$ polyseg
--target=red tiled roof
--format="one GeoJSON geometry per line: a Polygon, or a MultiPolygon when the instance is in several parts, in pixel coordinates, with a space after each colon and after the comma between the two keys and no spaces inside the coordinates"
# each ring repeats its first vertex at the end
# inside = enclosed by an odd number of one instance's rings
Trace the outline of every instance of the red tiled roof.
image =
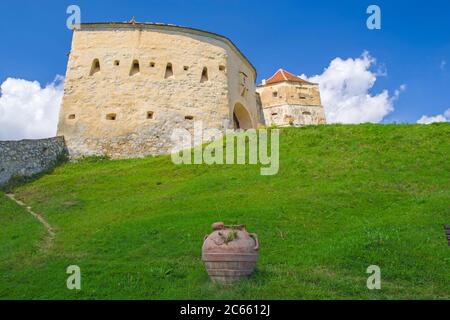
{"type": "Polygon", "coordinates": [[[274,75],[265,81],[265,84],[271,84],[286,81],[297,82],[307,84],[312,84],[312,83],[300,78],[289,72],[283,69],[279,69],[274,75]]]}

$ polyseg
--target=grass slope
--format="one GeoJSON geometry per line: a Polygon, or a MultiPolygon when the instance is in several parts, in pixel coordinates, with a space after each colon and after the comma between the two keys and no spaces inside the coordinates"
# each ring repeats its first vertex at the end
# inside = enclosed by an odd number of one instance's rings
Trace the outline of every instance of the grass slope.
{"type": "Polygon", "coordinates": [[[0,250],[0,298],[124,299],[204,299],[313,299],[320,298],[381,299],[450,298],[450,256],[442,225],[450,222],[450,124],[425,125],[385,125],[325,126],[283,129],[280,138],[280,172],[274,176],[260,176],[258,166],[241,166],[173,165],[169,157],[114,161],[91,159],[63,165],[50,174],[15,190],[17,196],[43,215],[56,229],[56,242],[50,250],[39,250],[45,230],[0,194],[0,220],[2,227],[0,250]],[[210,282],[201,261],[202,240],[214,221],[247,224],[249,231],[258,233],[262,245],[257,271],[251,279],[230,287],[215,285],[210,282]],[[79,264],[82,274],[82,290],[76,292],[66,289],[66,267],[79,264]],[[380,265],[382,274],[382,290],[369,291],[366,286],[367,266],[380,265]]]}
{"type": "MultiPolygon", "coordinates": [[[[45,236],[45,230],[43,226],[36,222],[32,216],[21,207],[17,205],[0,192],[0,224],[1,228],[0,237],[0,298],[25,298],[30,296],[23,293],[11,295],[11,282],[13,282],[25,272],[29,267],[33,267],[32,261],[39,261],[40,257],[39,252],[41,243],[40,238],[45,236]]],[[[23,279],[29,283],[30,279],[23,279]]]]}

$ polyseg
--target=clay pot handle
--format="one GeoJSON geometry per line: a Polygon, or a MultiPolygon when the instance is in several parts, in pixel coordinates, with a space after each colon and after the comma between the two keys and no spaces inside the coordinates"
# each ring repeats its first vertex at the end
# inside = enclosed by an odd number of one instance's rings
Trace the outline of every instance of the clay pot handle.
{"type": "Polygon", "coordinates": [[[252,237],[255,241],[255,245],[254,250],[257,251],[259,250],[259,242],[257,234],[253,233],[250,233],[249,236],[252,237]]]}

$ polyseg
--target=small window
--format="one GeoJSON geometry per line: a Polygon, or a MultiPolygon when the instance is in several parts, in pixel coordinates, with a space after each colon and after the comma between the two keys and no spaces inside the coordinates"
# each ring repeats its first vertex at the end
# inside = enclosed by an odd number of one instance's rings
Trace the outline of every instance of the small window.
{"type": "Polygon", "coordinates": [[[279,96],[278,95],[278,92],[274,91],[273,93],[272,91],[272,96],[275,97],[279,96]]]}
{"type": "Polygon", "coordinates": [[[307,111],[305,111],[301,114],[306,115],[311,115],[311,113],[307,111]]]}
{"type": "Polygon", "coordinates": [[[189,66],[185,66],[183,67],[184,71],[188,71],[189,70],[189,66]]]}
{"type": "Polygon", "coordinates": [[[98,59],[94,59],[92,63],[91,69],[90,72],[90,76],[94,75],[95,73],[100,72],[100,63],[98,59]]]}
{"type": "Polygon", "coordinates": [[[219,70],[221,71],[225,71],[225,69],[226,69],[224,65],[219,65],[219,70]]]}
{"type": "Polygon", "coordinates": [[[76,118],[75,114],[70,114],[68,117],[68,119],[72,120],[76,118]]]}
{"type": "Polygon", "coordinates": [[[111,114],[107,114],[106,117],[107,120],[116,120],[116,116],[117,117],[115,113],[109,113],[111,114]]]}
{"type": "Polygon", "coordinates": [[[204,67],[202,73],[200,82],[202,83],[208,81],[208,71],[206,67],[204,67]]]}
{"type": "Polygon", "coordinates": [[[172,78],[173,78],[174,74],[173,72],[173,68],[171,63],[168,63],[166,67],[165,75],[165,79],[172,78]]]}
{"type": "Polygon", "coordinates": [[[152,111],[148,111],[147,114],[147,119],[153,119],[154,112],[152,111]]]}
{"type": "Polygon", "coordinates": [[[240,71],[239,74],[240,72],[240,78],[241,84],[245,85],[247,83],[247,79],[248,77],[244,72],[240,71]]]}
{"type": "Polygon", "coordinates": [[[294,126],[294,120],[293,116],[289,115],[286,115],[284,120],[285,120],[286,123],[292,126],[293,124],[294,126]]]}
{"type": "Polygon", "coordinates": [[[189,115],[187,116],[185,116],[185,120],[192,120],[195,118],[193,116],[189,115]]]}
{"type": "Polygon", "coordinates": [[[249,88],[247,84],[247,76],[244,72],[240,71],[239,74],[239,89],[240,95],[245,98],[249,90],[249,88]]]}
{"type": "Polygon", "coordinates": [[[119,60],[115,60],[114,62],[114,66],[119,66],[120,65],[120,61],[119,60]]]}
{"type": "Polygon", "coordinates": [[[299,99],[306,99],[306,96],[300,94],[299,97],[299,99]]]}
{"type": "Polygon", "coordinates": [[[137,60],[133,60],[132,66],[130,72],[130,76],[137,74],[140,72],[140,68],[139,61],[137,60]]]}
{"type": "Polygon", "coordinates": [[[151,68],[155,67],[155,62],[150,62],[150,67],[153,67],[151,68]]]}
{"type": "Polygon", "coordinates": [[[279,114],[275,112],[274,112],[270,115],[275,116],[279,114]]]}

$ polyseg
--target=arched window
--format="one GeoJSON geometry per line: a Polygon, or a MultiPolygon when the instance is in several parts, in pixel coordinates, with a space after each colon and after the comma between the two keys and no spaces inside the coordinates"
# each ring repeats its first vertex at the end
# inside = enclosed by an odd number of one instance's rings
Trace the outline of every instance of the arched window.
{"type": "Polygon", "coordinates": [[[140,72],[140,68],[139,61],[137,60],[133,60],[133,61],[130,71],[130,76],[137,74],[140,72]]]}
{"type": "Polygon", "coordinates": [[[95,73],[100,72],[100,64],[99,59],[94,59],[92,63],[91,69],[90,72],[90,76],[94,75],[95,73]]]}
{"type": "Polygon", "coordinates": [[[173,72],[173,68],[171,63],[168,63],[166,67],[165,76],[164,78],[166,79],[170,78],[173,78],[174,74],[173,72]]]}
{"type": "Polygon", "coordinates": [[[208,81],[208,71],[206,67],[204,67],[202,71],[201,79],[200,82],[202,83],[208,81]]]}

